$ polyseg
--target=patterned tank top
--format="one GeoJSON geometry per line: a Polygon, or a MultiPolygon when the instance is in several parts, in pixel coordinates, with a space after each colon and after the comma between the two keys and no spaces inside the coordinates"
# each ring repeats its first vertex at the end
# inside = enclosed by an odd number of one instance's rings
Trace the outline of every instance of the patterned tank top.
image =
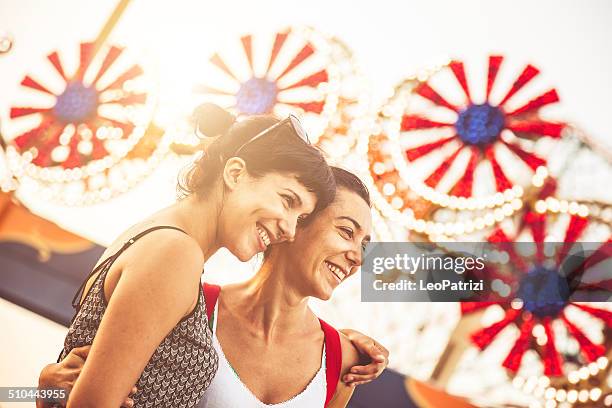
{"type": "MultiPolygon", "coordinates": [[[[145,407],[195,407],[210,384],[218,368],[218,357],[212,345],[212,335],[209,327],[202,290],[200,286],[197,304],[193,311],[182,319],[164,339],[156,349],[137,382],[137,393],[132,396],[136,408],[145,407]]],[[[73,302],[76,312],[71,322],[58,362],[64,359],[73,348],[92,344],[94,338],[107,306],[104,291],[104,281],[112,263],[132,244],[142,236],[157,229],[170,228],[185,232],[177,227],[167,226],[156,226],[143,231],[125,243],[120,250],[102,262],[85,280],[75,295],[73,302]],[[80,304],[81,293],[90,277],[98,271],[100,271],[80,304]]]]}

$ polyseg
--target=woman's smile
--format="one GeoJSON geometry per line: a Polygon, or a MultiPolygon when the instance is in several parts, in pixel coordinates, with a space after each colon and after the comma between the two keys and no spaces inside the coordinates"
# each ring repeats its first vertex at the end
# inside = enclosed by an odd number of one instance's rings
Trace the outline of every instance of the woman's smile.
{"type": "Polygon", "coordinates": [[[333,275],[337,280],[339,285],[340,282],[341,283],[348,274],[347,272],[337,265],[328,261],[324,261],[324,263],[327,268],[333,275]]]}
{"type": "Polygon", "coordinates": [[[260,251],[265,251],[268,246],[269,246],[271,242],[270,235],[268,232],[261,224],[257,223],[256,227],[258,238],[259,247],[260,251]]]}

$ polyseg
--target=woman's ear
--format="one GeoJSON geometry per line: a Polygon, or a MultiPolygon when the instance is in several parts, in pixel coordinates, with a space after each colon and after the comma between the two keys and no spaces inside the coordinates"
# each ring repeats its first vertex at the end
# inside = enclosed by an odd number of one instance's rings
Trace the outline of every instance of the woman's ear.
{"type": "Polygon", "coordinates": [[[246,177],[247,173],[246,163],[242,158],[238,157],[231,157],[225,164],[223,172],[223,180],[225,185],[230,191],[235,189],[238,184],[246,177]]]}

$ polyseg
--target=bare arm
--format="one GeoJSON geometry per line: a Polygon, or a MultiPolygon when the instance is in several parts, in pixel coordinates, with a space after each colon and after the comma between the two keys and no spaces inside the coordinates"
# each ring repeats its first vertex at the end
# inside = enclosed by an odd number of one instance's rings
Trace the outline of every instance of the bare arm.
{"type": "Polygon", "coordinates": [[[349,385],[342,381],[342,377],[346,375],[352,367],[359,363],[360,357],[358,351],[349,338],[340,331],[340,338],[342,353],[342,360],[341,375],[337,385],[337,387],[329,406],[331,408],[342,408],[346,407],[354,391],[354,385],[349,385]]]}
{"type": "MultiPolygon", "coordinates": [[[[61,363],[53,364],[49,364],[43,368],[39,376],[39,381],[38,388],[45,388],[62,389],[69,393],[72,388],[80,370],[87,356],[90,346],[84,346],[72,349],[70,353],[63,359],[61,363]]],[[[37,399],[36,404],[36,408],[49,408],[55,404],[51,401],[45,401],[41,399],[37,399]]]]}
{"type": "Polygon", "coordinates": [[[204,260],[199,247],[188,237],[173,231],[159,231],[152,240],[145,236],[132,247],[132,253],[126,262],[118,282],[112,294],[87,359],[69,397],[67,407],[118,407],[129,393],[131,388],[137,381],[156,348],[179,321],[191,311],[197,299],[200,274],[204,260]]]}
{"type": "MultiPolygon", "coordinates": [[[[59,363],[49,364],[43,368],[39,376],[39,383],[38,388],[56,389],[61,388],[69,395],[72,390],[74,384],[80,373],[84,364],[91,346],[86,346],[78,347],[71,350],[69,354],[59,363]]],[[[51,401],[46,401],[41,399],[37,399],[36,404],[36,408],[52,408],[58,405],[65,406],[66,401],[55,403],[51,401]]],[[[134,401],[128,397],[123,402],[121,407],[130,408],[134,406],[134,401]]],[[[132,387],[131,394],[135,394],[137,391],[136,387],[132,387]]]]}
{"type": "Polygon", "coordinates": [[[330,408],[343,408],[347,406],[354,392],[355,388],[351,386],[347,386],[346,384],[342,383],[344,385],[339,385],[333,397],[328,406],[330,408]]]}
{"type": "Polygon", "coordinates": [[[361,362],[355,364],[365,364],[351,367],[350,372],[344,375],[343,380],[350,385],[360,385],[371,381],[377,378],[384,370],[388,364],[389,351],[382,345],[371,338],[355,330],[349,329],[342,329],[338,331],[345,335],[360,354],[361,362]]]}

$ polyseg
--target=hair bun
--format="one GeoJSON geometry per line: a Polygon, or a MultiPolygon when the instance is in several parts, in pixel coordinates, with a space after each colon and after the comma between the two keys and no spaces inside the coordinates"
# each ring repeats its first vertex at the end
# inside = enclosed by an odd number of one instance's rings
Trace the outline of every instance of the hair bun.
{"type": "Polygon", "coordinates": [[[226,110],[216,104],[210,103],[205,103],[198,106],[194,111],[193,115],[197,131],[205,137],[215,137],[226,133],[236,120],[236,117],[226,110]]]}

